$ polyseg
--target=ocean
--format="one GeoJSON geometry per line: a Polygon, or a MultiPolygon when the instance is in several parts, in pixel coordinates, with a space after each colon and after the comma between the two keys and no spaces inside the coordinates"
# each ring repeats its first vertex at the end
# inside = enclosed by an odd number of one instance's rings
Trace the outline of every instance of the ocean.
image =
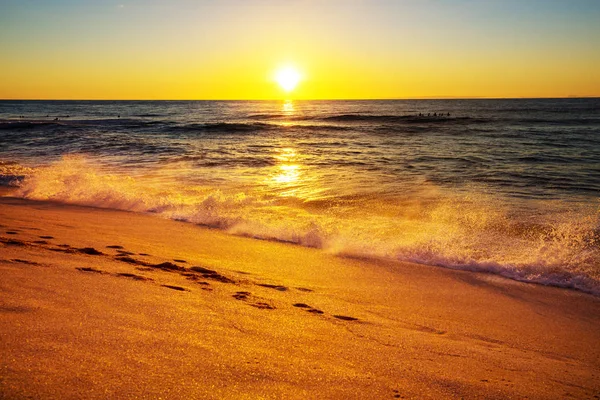
{"type": "Polygon", "coordinates": [[[15,187],[14,197],[142,212],[224,230],[231,234],[288,242],[345,256],[406,261],[448,268],[488,272],[521,281],[564,287],[600,296],[600,98],[574,99],[309,101],[0,101],[0,185],[15,187]]]}

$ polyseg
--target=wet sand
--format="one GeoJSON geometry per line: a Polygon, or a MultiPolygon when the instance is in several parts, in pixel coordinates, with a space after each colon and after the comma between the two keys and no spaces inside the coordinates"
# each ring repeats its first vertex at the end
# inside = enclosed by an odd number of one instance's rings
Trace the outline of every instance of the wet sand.
{"type": "Polygon", "coordinates": [[[0,198],[0,398],[167,398],[171,399],[318,398],[346,399],[441,398],[600,398],[600,299],[575,291],[516,282],[489,275],[405,263],[379,262],[338,257],[315,249],[227,235],[223,232],[140,214],[6,198],[0,198]]]}

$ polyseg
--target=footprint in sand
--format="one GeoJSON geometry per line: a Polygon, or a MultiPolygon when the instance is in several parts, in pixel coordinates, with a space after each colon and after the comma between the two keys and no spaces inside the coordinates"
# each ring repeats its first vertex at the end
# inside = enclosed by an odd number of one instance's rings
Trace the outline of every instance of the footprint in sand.
{"type": "Polygon", "coordinates": [[[181,263],[187,263],[187,261],[182,259],[174,259],[173,261],[181,263]]]}
{"type": "Polygon", "coordinates": [[[143,261],[135,259],[129,256],[123,255],[119,255],[114,258],[117,260],[131,264],[143,266],[162,270],[167,272],[176,271],[185,271],[185,268],[177,265],[170,262],[165,262],[157,264],[153,264],[143,261]]]}
{"type": "Polygon", "coordinates": [[[189,269],[192,271],[200,273],[203,278],[214,280],[224,283],[228,283],[232,284],[236,282],[231,279],[226,277],[213,270],[198,266],[194,266],[189,269]]]}
{"type": "Polygon", "coordinates": [[[307,304],[303,303],[296,303],[292,305],[295,307],[300,308],[301,308],[310,313],[317,314],[324,314],[324,312],[318,309],[316,309],[312,307],[307,304]]]}
{"type": "Polygon", "coordinates": [[[54,237],[52,236],[46,235],[42,235],[44,236],[39,236],[39,238],[44,239],[54,239],[54,237]]]}
{"type": "Polygon", "coordinates": [[[122,249],[125,247],[118,245],[109,245],[107,246],[106,247],[106,248],[117,249],[122,249]]]}
{"type": "Polygon", "coordinates": [[[235,299],[240,300],[245,300],[250,296],[250,292],[242,291],[237,291],[233,296],[235,299]]]}
{"type": "Polygon", "coordinates": [[[87,272],[103,274],[104,272],[104,271],[91,267],[76,267],[76,269],[82,272],[87,272]]]}
{"type": "Polygon", "coordinates": [[[86,248],[81,248],[77,249],[78,252],[89,255],[103,255],[105,254],[99,251],[94,248],[88,247],[84,247],[86,248]]]}
{"type": "Polygon", "coordinates": [[[269,284],[256,284],[259,286],[269,288],[280,291],[287,291],[288,289],[287,287],[279,285],[269,284]]]}
{"type": "Polygon", "coordinates": [[[20,232],[16,231],[12,230],[14,231],[7,231],[5,232],[6,234],[15,235],[19,233],[20,232]]]}
{"type": "Polygon", "coordinates": [[[152,281],[153,279],[146,277],[130,273],[116,273],[115,276],[122,277],[130,278],[135,280],[142,281],[152,281]]]}
{"type": "Polygon", "coordinates": [[[164,287],[179,291],[188,291],[190,290],[179,286],[171,285],[164,285],[163,283],[162,287],[164,287]]]}
{"type": "Polygon", "coordinates": [[[182,273],[181,275],[186,277],[186,279],[191,281],[199,285],[204,286],[203,289],[206,290],[213,290],[207,287],[211,285],[208,282],[200,280],[200,276],[198,274],[192,273],[182,273]]]}
{"type": "Polygon", "coordinates": [[[275,307],[265,302],[250,302],[251,293],[246,291],[238,291],[231,297],[233,297],[237,300],[245,301],[247,304],[253,307],[260,309],[267,309],[271,310],[275,309],[275,307]]]}
{"type": "Polygon", "coordinates": [[[18,263],[30,265],[40,265],[39,263],[32,261],[21,259],[11,259],[10,261],[14,263],[18,263]]]}
{"type": "Polygon", "coordinates": [[[76,252],[74,249],[70,248],[62,248],[58,247],[56,248],[49,248],[48,250],[57,252],[61,252],[70,254],[74,254],[76,252]]]}
{"type": "Polygon", "coordinates": [[[259,302],[255,303],[249,303],[250,306],[261,309],[267,309],[271,310],[276,308],[275,307],[267,303],[262,302],[259,302]]]}
{"type": "Polygon", "coordinates": [[[26,243],[20,240],[0,237],[0,243],[4,243],[6,245],[21,246],[25,246],[26,243]]]}
{"type": "Polygon", "coordinates": [[[116,256],[115,259],[126,263],[137,265],[150,266],[150,264],[143,261],[138,260],[131,258],[133,257],[125,256],[116,256]]]}
{"type": "Polygon", "coordinates": [[[150,265],[151,267],[163,270],[172,271],[185,271],[185,268],[177,265],[170,262],[164,262],[158,264],[150,265]]]}
{"type": "MultiPolygon", "coordinates": [[[[296,303],[292,305],[295,307],[300,308],[301,308],[310,313],[316,314],[320,315],[325,313],[324,312],[318,309],[312,307],[307,304],[303,303],[296,303]]],[[[357,318],[348,316],[340,315],[333,315],[334,318],[346,321],[356,321],[359,319],[357,318]]]]}
{"type": "Polygon", "coordinates": [[[333,317],[341,320],[350,321],[355,321],[359,319],[357,318],[348,316],[338,315],[333,315],[333,317]]]}

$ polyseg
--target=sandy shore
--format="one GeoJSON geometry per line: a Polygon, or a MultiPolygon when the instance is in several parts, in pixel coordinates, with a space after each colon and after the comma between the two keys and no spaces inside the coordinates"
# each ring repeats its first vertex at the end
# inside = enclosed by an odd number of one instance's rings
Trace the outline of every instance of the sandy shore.
{"type": "Polygon", "coordinates": [[[131,213],[20,200],[0,197],[0,398],[104,398],[233,399],[280,398],[284,399],[503,398],[600,398],[600,299],[574,291],[515,282],[488,275],[410,264],[347,259],[309,248],[231,236],[194,225],[131,213]]]}

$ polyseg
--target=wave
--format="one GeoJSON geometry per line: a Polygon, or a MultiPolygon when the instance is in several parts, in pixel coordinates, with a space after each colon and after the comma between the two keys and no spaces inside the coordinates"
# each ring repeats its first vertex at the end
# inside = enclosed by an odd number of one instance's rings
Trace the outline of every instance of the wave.
{"type": "Polygon", "coordinates": [[[557,118],[555,115],[551,118],[528,117],[518,118],[507,118],[506,121],[511,121],[515,123],[526,125],[560,126],[596,126],[600,124],[600,118],[593,118],[589,117],[583,118],[557,118]]]}
{"type": "Polygon", "coordinates": [[[301,130],[324,131],[344,131],[352,129],[350,128],[341,126],[322,124],[286,124],[254,122],[248,123],[232,123],[220,122],[216,123],[187,124],[167,127],[167,131],[184,133],[189,132],[193,132],[211,134],[238,134],[253,133],[269,131],[278,129],[293,130],[297,129],[301,130]]]}
{"type": "Polygon", "coordinates": [[[141,117],[145,118],[150,117],[162,117],[166,115],[167,114],[151,113],[144,113],[140,114],[136,114],[135,117],[141,117]]]}
{"type": "Polygon", "coordinates": [[[0,161],[0,186],[18,186],[20,182],[22,182],[25,177],[32,174],[33,169],[21,165],[15,162],[11,161],[0,161]]]}
{"type": "Polygon", "coordinates": [[[174,179],[154,181],[121,173],[108,173],[103,163],[81,156],[66,156],[60,161],[44,167],[22,171],[23,179],[19,181],[17,195],[24,198],[151,213],[166,218],[176,219],[224,230],[232,234],[268,240],[277,240],[320,249],[343,256],[406,261],[457,269],[494,273],[514,280],[575,289],[600,296],[600,220],[597,203],[581,209],[569,209],[560,203],[544,203],[536,214],[521,214],[498,199],[477,193],[461,194],[444,193],[436,186],[421,184],[410,197],[392,200],[369,196],[352,199],[309,202],[265,194],[261,188],[255,186],[235,187],[208,185],[193,185],[174,179]]]}
{"type": "Polygon", "coordinates": [[[275,113],[271,114],[265,113],[260,114],[250,114],[247,118],[251,120],[274,120],[297,121],[315,121],[345,123],[358,123],[362,122],[367,123],[404,124],[418,123],[421,124],[441,124],[464,123],[477,123],[490,122],[491,120],[483,118],[477,118],[466,116],[450,116],[444,113],[434,116],[432,112],[427,115],[400,115],[349,113],[324,116],[312,115],[288,115],[281,113],[275,113]]]}
{"type": "Polygon", "coordinates": [[[0,120],[0,130],[17,130],[52,127],[76,128],[83,127],[100,127],[123,128],[141,128],[172,124],[172,122],[164,120],[151,121],[133,118],[115,118],[93,119],[71,119],[62,118],[55,120],[42,119],[36,120],[0,120]]]}
{"type": "Polygon", "coordinates": [[[430,123],[442,124],[488,122],[488,119],[474,118],[466,116],[457,117],[449,116],[442,114],[434,117],[432,112],[431,115],[421,115],[383,115],[361,114],[343,114],[321,117],[319,119],[324,121],[339,122],[370,122],[407,124],[414,123],[430,123]]]}
{"type": "Polygon", "coordinates": [[[256,120],[271,119],[285,119],[289,117],[286,114],[282,113],[268,114],[270,113],[259,113],[257,114],[249,114],[246,118],[253,120],[258,119],[256,120]]]}
{"type": "Polygon", "coordinates": [[[267,130],[276,128],[277,125],[255,122],[257,123],[238,123],[219,122],[215,123],[196,123],[172,126],[166,130],[177,132],[196,132],[234,134],[237,133],[247,133],[267,130]]]}
{"type": "Polygon", "coordinates": [[[17,129],[19,130],[36,128],[46,126],[59,125],[55,122],[41,121],[0,121],[0,130],[6,130],[17,129]]]}

